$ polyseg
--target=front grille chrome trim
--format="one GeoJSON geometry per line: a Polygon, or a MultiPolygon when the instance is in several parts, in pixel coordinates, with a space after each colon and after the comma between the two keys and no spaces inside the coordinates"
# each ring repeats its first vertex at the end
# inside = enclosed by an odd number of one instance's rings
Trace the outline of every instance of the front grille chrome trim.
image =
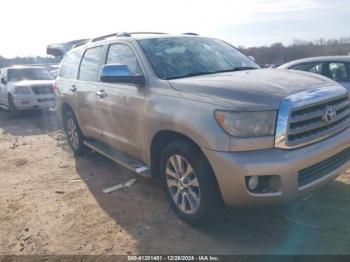
{"type": "Polygon", "coordinates": [[[51,94],[53,93],[52,87],[49,85],[39,85],[41,86],[37,85],[39,86],[32,86],[31,88],[32,90],[36,95],[51,94]]]}
{"type": "MultiPolygon", "coordinates": [[[[305,91],[294,94],[283,99],[280,104],[277,120],[275,139],[275,147],[283,149],[293,149],[305,146],[327,138],[346,129],[350,124],[350,120],[346,114],[349,112],[346,108],[350,106],[346,89],[340,86],[326,86],[305,91]],[[293,142],[289,141],[289,125],[295,123],[297,124],[301,122],[314,119],[315,121],[323,115],[318,111],[312,112],[304,115],[294,116],[292,121],[292,112],[301,111],[304,109],[312,108],[313,106],[322,105],[328,102],[331,103],[346,97],[345,101],[334,105],[335,110],[340,111],[339,115],[334,122],[335,127],[338,121],[341,124],[332,130],[325,130],[314,136],[313,136],[293,142]]],[[[319,126],[315,125],[316,129],[324,127],[324,124],[319,126]]],[[[291,135],[295,134],[297,133],[294,128],[291,135]]],[[[303,128],[307,129],[305,126],[303,128]]]]}

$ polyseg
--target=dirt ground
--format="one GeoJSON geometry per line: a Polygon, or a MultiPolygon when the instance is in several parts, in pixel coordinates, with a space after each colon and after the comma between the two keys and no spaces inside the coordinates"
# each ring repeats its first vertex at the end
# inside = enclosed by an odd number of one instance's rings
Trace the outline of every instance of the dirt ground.
{"type": "Polygon", "coordinates": [[[51,254],[195,254],[350,254],[350,172],[341,176],[335,181],[308,197],[285,207],[258,209],[228,209],[217,215],[216,219],[198,228],[193,228],[177,219],[168,206],[159,185],[151,180],[138,177],[104,157],[94,153],[89,153],[84,157],[74,159],[54,112],[42,113],[26,113],[16,119],[9,119],[5,111],[0,111],[0,255],[51,254]],[[138,181],[130,187],[106,194],[101,191],[105,188],[123,183],[136,176],[138,181]]]}

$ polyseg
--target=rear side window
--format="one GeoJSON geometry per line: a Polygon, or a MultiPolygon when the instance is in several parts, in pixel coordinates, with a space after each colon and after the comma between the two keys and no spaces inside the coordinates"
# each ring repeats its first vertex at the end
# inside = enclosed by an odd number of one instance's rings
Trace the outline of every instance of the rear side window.
{"type": "Polygon", "coordinates": [[[350,82],[350,63],[338,62],[330,62],[328,65],[328,77],[338,82],[350,82]]]}
{"type": "Polygon", "coordinates": [[[291,67],[291,69],[296,70],[304,71],[319,74],[321,74],[322,66],[322,62],[311,62],[309,63],[305,63],[296,65],[291,67]]]}
{"type": "Polygon", "coordinates": [[[68,79],[76,79],[78,71],[78,69],[82,53],[81,49],[77,51],[69,52],[64,58],[60,68],[59,75],[60,77],[68,79]]]}
{"type": "Polygon", "coordinates": [[[129,70],[132,75],[140,75],[141,73],[140,65],[139,64],[136,56],[133,50],[128,46],[121,44],[114,44],[109,47],[106,64],[123,64],[128,66],[129,70]]]}
{"type": "Polygon", "coordinates": [[[90,49],[87,49],[84,55],[80,66],[79,77],[80,80],[89,81],[98,81],[99,71],[99,70],[101,59],[103,48],[102,46],[98,46],[90,49]]]}

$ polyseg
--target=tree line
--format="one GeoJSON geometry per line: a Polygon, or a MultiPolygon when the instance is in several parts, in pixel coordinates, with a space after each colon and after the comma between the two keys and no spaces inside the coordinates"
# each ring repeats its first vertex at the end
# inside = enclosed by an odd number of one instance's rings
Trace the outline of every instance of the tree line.
{"type": "Polygon", "coordinates": [[[59,63],[61,59],[58,57],[46,56],[48,57],[40,56],[18,57],[11,58],[7,58],[0,56],[0,68],[7,67],[12,65],[16,65],[35,64],[55,64],[59,63]]]}
{"type": "Polygon", "coordinates": [[[281,43],[275,43],[269,46],[251,47],[249,48],[239,47],[240,50],[247,55],[255,57],[257,63],[261,65],[280,64],[288,62],[297,59],[318,56],[346,55],[350,55],[350,37],[344,37],[340,39],[332,39],[326,40],[322,38],[318,40],[314,41],[293,40],[290,45],[286,46],[281,43]]]}

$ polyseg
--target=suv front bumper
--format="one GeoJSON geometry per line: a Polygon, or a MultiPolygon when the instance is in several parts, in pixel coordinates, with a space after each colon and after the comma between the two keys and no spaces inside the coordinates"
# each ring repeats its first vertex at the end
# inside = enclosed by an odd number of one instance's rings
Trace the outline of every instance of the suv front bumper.
{"type": "Polygon", "coordinates": [[[299,171],[319,163],[337,154],[350,147],[350,128],[334,136],[314,144],[301,148],[292,150],[278,149],[277,148],[244,152],[220,152],[201,148],[209,161],[215,173],[223,200],[229,206],[248,206],[286,203],[306,195],[336,178],[340,174],[346,170],[350,165],[350,161],[343,163],[321,177],[316,179],[305,185],[299,186],[298,177],[299,171]],[[246,184],[246,176],[266,176],[269,175],[276,175],[280,177],[280,186],[278,192],[268,193],[253,193],[248,190],[246,184]]]}

